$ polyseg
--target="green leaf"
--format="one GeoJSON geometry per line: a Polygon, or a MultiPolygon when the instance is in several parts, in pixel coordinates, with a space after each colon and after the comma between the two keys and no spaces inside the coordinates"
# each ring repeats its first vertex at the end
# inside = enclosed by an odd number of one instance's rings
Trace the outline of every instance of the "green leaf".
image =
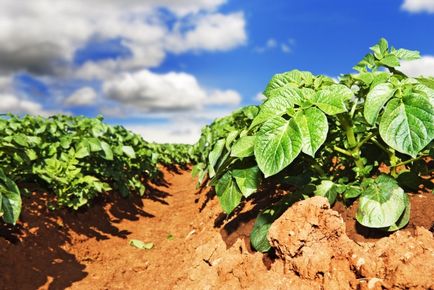
{"type": "Polygon", "coordinates": [[[260,252],[267,252],[271,247],[268,241],[267,237],[269,229],[274,221],[278,218],[284,213],[286,209],[296,202],[304,198],[299,194],[291,193],[282,198],[280,201],[271,207],[261,212],[256,219],[253,229],[250,235],[250,241],[254,249],[260,252]]]}
{"type": "Polygon", "coordinates": [[[375,45],[369,48],[374,52],[375,57],[378,59],[382,59],[385,55],[388,49],[388,43],[386,39],[382,38],[381,38],[379,42],[375,45]]]}
{"type": "Polygon", "coordinates": [[[359,207],[356,216],[357,221],[363,225],[372,228],[380,228],[389,227],[395,224],[405,210],[405,193],[393,178],[385,175],[381,175],[376,179],[367,179],[362,185],[364,188],[363,192],[359,199],[359,207]]]}
{"type": "Polygon", "coordinates": [[[220,202],[221,206],[223,210],[226,214],[230,214],[239,204],[242,198],[242,194],[238,188],[232,177],[230,170],[220,178],[217,183],[215,188],[217,196],[220,202]]]}
{"type": "Polygon", "coordinates": [[[254,148],[255,136],[244,136],[237,140],[234,144],[231,149],[231,156],[234,157],[242,158],[246,157],[253,156],[254,152],[254,148]]]}
{"type": "Polygon", "coordinates": [[[410,201],[408,196],[405,192],[404,197],[404,199],[405,209],[401,216],[396,223],[388,228],[387,227],[387,231],[395,231],[400,229],[406,226],[408,223],[410,219],[410,215],[411,207],[410,201]]]}
{"type": "Polygon", "coordinates": [[[391,67],[396,67],[400,65],[400,63],[398,59],[395,55],[390,54],[388,55],[382,59],[381,59],[380,63],[386,66],[391,67]]]}
{"type": "Polygon", "coordinates": [[[21,146],[26,147],[28,146],[27,137],[25,135],[21,134],[17,134],[13,136],[13,141],[17,144],[21,146]]]}
{"type": "Polygon", "coordinates": [[[91,153],[92,152],[97,152],[101,150],[101,142],[96,138],[87,138],[87,141],[89,145],[91,153]]]}
{"type": "Polygon", "coordinates": [[[404,49],[400,48],[402,49],[394,50],[393,49],[391,53],[400,59],[405,60],[413,60],[418,59],[420,58],[420,54],[419,51],[416,51],[404,49]]]}
{"type": "Polygon", "coordinates": [[[124,154],[128,156],[128,157],[132,159],[136,158],[136,155],[134,150],[133,147],[129,146],[122,146],[122,150],[124,154]]]}
{"type": "Polygon", "coordinates": [[[427,100],[427,98],[417,94],[413,94],[400,99],[395,98],[389,101],[381,118],[379,129],[380,135],[387,144],[396,150],[402,153],[408,154],[413,157],[434,139],[434,108],[433,103],[427,100]]]}
{"type": "Polygon", "coordinates": [[[302,152],[313,157],[318,149],[319,149],[326,139],[328,132],[328,123],[327,118],[323,112],[315,107],[311,107],[304,111],[300,111],[295,115],[294,119],[300,129],[300,131],[302,138],[302,152]]]}
{"type": "Polygon", "coordinates": [[[29,159],[30,160],[32,161],[37,160],[38,156],[36,152],[32,149],[26,149],[25,152],[27,156],[29,159]]]}
{"type": "Polygon", "coordinates": [[[105,159],[108,160],[113,160],[113,153],[109,144],[104,141],[101,141],[101,147],[105,155],[105,159]]]}
{"type": "Polygon", "coordinates": [[[20,192],[17,186],[14,181],[9,178],[5,176],[4,172],[0,168],[0,195],[1,207],[0,211],[3,215],[2,217],[5,222],[14,225],[18,219],[19,215],[20,215],[22,203],[21,198],[20,192]]]}
{"type": "Polygon", "coordinates": [[[301,151],[302,145],[302,140],[300,130],[295,121],[292,119],[288,121],[281,117],[276,117],[264,123],[257,133],[254,148],[254,154],[259,167],[266,177],[271,176],[279,172],[287,166],[298,156],[301,151]]]}
{"type": "Polygon", "coordinates": [[[243,169],[235,169],[232,171],[232,175],[234,178],[238,187],[242,193],[244,197],[248,197],[255,192],[256,192],[261,180],[261,174],[259,169],[256,165],[252,167],[243,169]]]}
{"type": "Polygon", "coordinates": [[[146,243],[140,240],[133,239],[129,241],[129,245],[130,245],[134,247],[140,249],[144,249],[149,250],[153,248],[154,246],[155,245],[151,242],[146,243]]]}
{"type": "Polygon", "coordinates": [[[347,87],[343,85],[337,84],[325,87],[321,90],[314,96],[313,103],[317,106],[324,112],[329,115],[334,115],[348,111],[344,102],[350,100],[354,96],[352,91],[347,87]]]}
{"type": "Polygon", "coordinates": [[[215,144],[212,151],[209,154],[208,158],[209,162],[209,167],[208,165],[209,171],[209,176],[210,178],[214,177],[215,173],[215,167],[222,153],[225,146],[225,139],[219,139],[215,144]]]}
{"type": "Polygon", "coordinates": [[[316,190],[314,192],[315,195],[318,196],[326,197],[331,205],[335,202],[338,193],[337,189],[337,185],[333,182],[329,180],[322,180],[320,184],[316,186],[316,190]]]}
{"type": "Polygon", "coordinates": [[[80,143],[78,148],[75,154],[75,157],[79,159],[86,157],[90,155],[90,151],[88,146],[85,146],[80,143]]]}
{"type": "Polygon", "coordinates": [[[346,185],[346,189],[343,196],[345,200],[355,198],[359,196],[362,192],[360,188],[361,187],[352,186],[348,185],[347,187],[346,185]]]}
{"type": "Polygon", "coordinates": [[[284,96],[278,96],[268,100],[260,106],[260,110],[257,116],[253,120],[250,126],[252,128],[257,125],[263,123],[268,120],[277,116],[281,116],[286,113],[288,109],[293,107],[292,101],[288,98],[284,96]]]}
{"type": "Polygon", "coordinates": [[[367,95],[366,100],[364,106],[364,116],[368,123],[372,125],[374,124],[377,118],[380,111],[384,106],[389,99],[393,97],[395,90],[393,86],[389,83],[384,83],[376,85],[367,95]]]}
{"type": "Polygon", "coordinates": [[[267,97],[269,98],[277,96],[286,96],[291,98],[294,97],[289,95],[292,94],[291,89],[294,88],[300,87],[305,84],[309,85],[312,83],[314,76],[309,72],[304,72],[297,70],[294,70],[280,74],[277,74],[273,76],[263,93],[267,97]]]}
{"type": "Polygon", "coordinates": [[[239,133],[239,131],[237,130],[233,131],[232,131],[227,135],[225,145],[227,150],[230,150],[230,148],[234,140],[238,137],[239,133]]]}

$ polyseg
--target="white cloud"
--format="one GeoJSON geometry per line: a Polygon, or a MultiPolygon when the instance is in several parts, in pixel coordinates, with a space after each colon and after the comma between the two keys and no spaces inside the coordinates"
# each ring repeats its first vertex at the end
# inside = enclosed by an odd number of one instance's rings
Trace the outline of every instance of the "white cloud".
{"type": "Polygon", "coordinates": [[[267,99],[265,95],[261,92],[258,92],[255,97],[254,99],[258,101],[262,102],[267,99]]]}
{"type": "Polygon", "coordinates": [[[277,41],[273,38],[269,38],[265,44],[266,45],[255,47],[254,51],[258,53],[262,53],[266,51],[274,48],[278,45],[277,41]]]}
{"type": "Polygon", "coordinates": [[[402,62],[400,68],[401,71],[408,75],[413,77],[422,76],[433,76],[434,78],[434,56],[424,56],[419,59],[411,61],[402,62]]]}
{"type": "Polygon", "coordinates": [[[180,32],[183,30],[183,23],[179,23],[176,25],[174,33],[167,38],[167,49],[173,52],[178,53],[184,52],[190,50],[195,50],[223,51],[231,49],[245,43],[247,38],[245,30],[245,22],[243,13],[239,12],[225,15],[218,13],[202,16],[194,17],[190,23],[187,23],[188,26],[193,26],[194,28],[184,33],[180,32]]]}
{"type": "Polygon", "coordinates": [[[153,142],[162,143],[175,143],[194,144],[200,138],[201,129],[204,124],[199,123],[185,122],[178,120],[171,122],[167,124],[149,125],[144,125],[128,124],[124,125],[124,127],[142,136],[145,140],[153,142]]]}
{"type": "Polygon", "coordinates": [[[404,0],[404,2],[401,7],[403,9],[412,13],[423,12],[434,13],[434,1],[432,0],[404,0]]]}
{"type": "Polygon", "coordinates": [[[66,98],[64,103],[67,105],[73,106],[77,106],[94,105],[97,99],[97,94],[93,88],[89,87],[84,87],[79,89],[74,92],[67,98],[66,98]]]}
{"type": "Polygon", "coordinates": [[[275,49],[276,48],[280,48],[280,50],[284,53],[291,53],[293,50],[294,45],[295,47],[295,39],[291,38],[290,37],[287,41],[281,42],[279,42],[273,38],[269,38],[265,44],[265,45],[256,47],[255,46],[254,51],[258,53],[263,53],[269,50],[275,49]]]}
{"type": "MultiPolygon", "coordinates": [[[[42,105],[36,102],[18,97],[14,95],[10,94],[0,94],[0,112],[3,113],[7,113],[7,112],[15,114],[27,114],[44,116],[46,117],[60,112],[45,110],[42,105]]],[[[62,112],[65,113],[67,112],[62,112]]]]}
{"type": "Polygon", "coordinates": [[[107,97],[117,101],[124,105],[131,106],[138,110],[145,111],[167,111],[198,110],[203,108],[206,104],[221,105],[237,105],[241,101],[241,97],[236,91],[230,90],[223,91],[219,90],[208,91],[201,86],[193,75],[181,72],[171,72],[164,74],[158,74],[145,70],[132,73],[125,73],[122,77],[105,82],[103,86],[103,90],[107,97]]]}
{"type": "Polygon", "coordinates": [[[212,90],[214,91],[210,91],[209,95],[207,98],[205,103],[209,105],[232,105],[236,106],[240,103],[242,98],[238,92],[233,90],[212,90]]]}
{"type": "MultiPolygon", "coordinates": [[[[73,1],[65,0],[57,0],[55,4],[50,0],[38,0],[26,1],[26,5],[14,0],[2,0],[0,6],[0,60],[0,72],[13,72],[24,69],[36,74],[58,75],[69,71],[76,50],[92,39],[104,40],[121,38],[122,44],[131,51],[132,56],[103,64],[102,70],[124,70],[158,66],[164,60],[167,51],[185,52],[191,50],[206,50],[215,51],[228,50],[244,43],[246,39],[244,17],[242,13],[222,14],[215,11],[226,0],[165,0],[161,1],[153,0],[144,1],[134,0],[119,1],[115,0],[98,0],[94,1],[80,0],[73,1]],[[164,7],[175,14],[176,23],[185,29],[172,29],[164,20],[157,8],[164,7]]],[[[99,71],[93,67],[93,72],[99,71]]]]}

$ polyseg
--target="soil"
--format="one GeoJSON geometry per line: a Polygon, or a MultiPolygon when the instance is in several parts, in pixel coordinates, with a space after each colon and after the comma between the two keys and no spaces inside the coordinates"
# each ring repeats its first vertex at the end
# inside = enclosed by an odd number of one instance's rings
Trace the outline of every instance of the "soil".
{"type": "Polygon", "coordinates": [[[0,226],[0,289],[262,289],[434,289],[434,239],[432,234],[434,219],[434,194],[411,195],[412,210],[410,224],[404,229],[384,238],[377,232],[368,231],[358,226],[354,219],[355,206],[348,209],[338,203],[331,209],[324,198],[315,198],[295,204],[277,220],[270,230],[269,240],[276,250],[266,254],[254,252],[249,244],[249,235],[258,212],[278,194],[247,201],[237,212],[229,217],[223,214],[212,191],[197,190],[188,170],[179,172],[163,170],[165,183],[152,185],[144,198],[135,197],[125,200],[114,194],[103,196],[89,209],[75,212],[64,209],[52,211],[47,193],[36,191],[23,200],[23,211],[16,227],[0,226]],[[152,250],[138,249],[128,244],[131,239],[154,243],[152,250]]]}

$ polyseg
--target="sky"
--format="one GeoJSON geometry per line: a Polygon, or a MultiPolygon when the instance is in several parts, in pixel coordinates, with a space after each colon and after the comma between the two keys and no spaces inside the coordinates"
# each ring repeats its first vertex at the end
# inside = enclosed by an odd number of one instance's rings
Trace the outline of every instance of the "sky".
{"type": "Polygon", "coordinates": [[[434,0],[367,0],[363,1],[323,0],[248,0],[55,0],[0,0],[0,113],[29,114],[47,116],[55,114],[82,115],[93,117],[102,114],[108,124],[121,125],[143,136],[146,140],[158,142],[195,143],[203,126],[241,106],[260,103],[261,94],[272,75],[294,69],[305,70],[334,77],[353,72],[352,68],[381,37],[385,37],[393,47],[419,50],[422,56],[420,60],[402,64],[401,69],[409,75],[434,75],[434,0]]]}

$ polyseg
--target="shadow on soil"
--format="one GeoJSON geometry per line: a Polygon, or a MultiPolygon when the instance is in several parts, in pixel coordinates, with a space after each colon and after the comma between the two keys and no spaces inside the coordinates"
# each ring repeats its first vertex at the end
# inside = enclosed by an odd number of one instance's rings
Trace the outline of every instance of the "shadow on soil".
{"type": "MultiPolygon", "coordinates": [[[[83,209],[75,212],[67,209],[48,210],[49,206],[53,201],[52,196],[36,188],[29,188],[34,193],[29,197],[23,198],[23,205],[19,223],[15,227],[0,223],[0,289],[18,289],[22,290],[37,289],[43,286],[49,289],[63,289],[82,279],[89,274],[85,271],[85,265],[79,262],[74,255],[67,251],[69,244],[73,242],[75,243],[89,239],[104,240],[113,237],[127,238],[130,232],[118,228],[116,224],[124,220],[137,220],[141,217],[154,217],[151,213],[145,212],[142,197],[134,195],[126,199],[121,197],[117,194],[111,193],[104,194],[95,200],[90,208],[83,209]],[[70,231],[75,233],[75,240],[71,241],[70,231]]],[[[170,195],[162,189],[170,185],[161,177],[155,185],[147,185],[148,189],[143,198],[152,200],[166,204],[165,198],[170,195]]]]}

